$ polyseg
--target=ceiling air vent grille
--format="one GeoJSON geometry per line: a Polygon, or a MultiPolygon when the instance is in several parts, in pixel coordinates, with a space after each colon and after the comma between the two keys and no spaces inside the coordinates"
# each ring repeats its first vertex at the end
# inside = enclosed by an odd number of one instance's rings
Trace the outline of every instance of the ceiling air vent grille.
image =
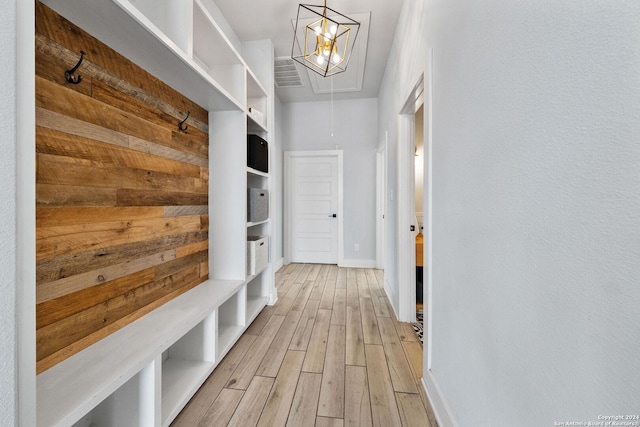
{"type": "Polygon", "coordinates": [[[275,82],[277,87],[303,87],[304,85],[294,61],[288,57],[275,58],[275,82]]]}

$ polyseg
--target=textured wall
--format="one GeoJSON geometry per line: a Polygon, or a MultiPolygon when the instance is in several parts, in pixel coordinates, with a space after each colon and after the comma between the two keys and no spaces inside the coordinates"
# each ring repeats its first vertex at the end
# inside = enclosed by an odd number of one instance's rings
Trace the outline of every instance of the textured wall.
{"type": "Polygon", "coordinates": [[[396,41],[401,50],[390,63],[381,96],[381,126],[393,127],[394,108],[403,93],[402,80],[409,84],[424,66],[427,47],[434,47],[433,140],[433,337],[431,373],[459,426],[546,426],[558,421],[597,421],[598,415],[637,414],[640,378],[638,306],[640,267],[640,86],[640,6],[639,2],[563,1],[519,2],[502,0],[479,3],[456,0],[406,1],[396,41]],[[408,55],[417,42],[419,56],[408,55]]]}

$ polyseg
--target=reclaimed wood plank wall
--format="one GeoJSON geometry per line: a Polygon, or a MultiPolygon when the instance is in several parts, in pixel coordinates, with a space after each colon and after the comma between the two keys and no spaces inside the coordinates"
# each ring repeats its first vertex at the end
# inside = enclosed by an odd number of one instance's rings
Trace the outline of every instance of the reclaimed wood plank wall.
{"type": "Polygon", "coordinates": [[[208,275],[208,115],[206,111],[39,2],[36,6],[36,272],[36,307],[37,373],[42,372],[206,280],[208,275]],[[79,84],[68,83],[63,75],[78,62],[81,49],[87,54],[76,74],[83,77],[79,84]],[[178,130],[178,124],[186,115],[190,111],[187,133],[178,130]]]}

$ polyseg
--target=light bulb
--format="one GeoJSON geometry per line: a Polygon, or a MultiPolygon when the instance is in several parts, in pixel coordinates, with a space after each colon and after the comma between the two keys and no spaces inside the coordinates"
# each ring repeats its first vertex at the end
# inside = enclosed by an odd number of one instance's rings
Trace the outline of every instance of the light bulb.
{"type": "Polygon", "coordinates": [[[320,27],[319,25],[315,27],[314,30],[317,35],[321,35],[322,34],[322,30],[321,25],[320,27]]]}
{"type": "Polygon", "coordinates": [[[332,61],[334,64],[338,64],[339,63],[341,59],[340,55],[336,53],[332,57],[332,61]]]}
{"type": "Polygon", "coordinates": [[[337,32],[337,27],[338,26],[335,25],[331,26],[330,31],[332,35],[335,35],[337,32]]]}
{"type": "Polygon", "coordinates": [[[326,49],[323,49],[323,55],[328,57],[330,52],[329,53],[329,49],[328,48],[324,48],[326,49]]]}
{"type": "Polygon", "coordinates": [[[327,41],[331,39],[331,34],[328,32],[324,34],[324,36],[327,41]]]}
{"type": "Polygon", "coordinates": [[[324,63],[324,58],[322,56],[318,56],[316,59],[317,64],[319,65],[323,65],[324,63]]]}

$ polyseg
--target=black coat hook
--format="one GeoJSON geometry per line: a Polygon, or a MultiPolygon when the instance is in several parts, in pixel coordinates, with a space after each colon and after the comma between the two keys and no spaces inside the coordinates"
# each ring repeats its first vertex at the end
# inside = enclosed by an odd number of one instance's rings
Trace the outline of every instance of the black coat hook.
{"type": "Polygon", "coordinates": [[[83,61],[84,55],[87,54],[83,51],[80,51],[81,55],[79,60],[78,62],[72,69],[65,71],[65,79],[70,83],[75,84],[79,84],[82,80],[82,76],[78,76],[76,77],[73,75],[77,70],[79,68],[83,61]]]}
{"type": "Polygon", "coordinates": [[[188,126],[184,125],[190,114],[190,112],[188,112],[186,117],[180,123],[179,121],[178,127],[180,131],[187,132],[188,126]]]}

